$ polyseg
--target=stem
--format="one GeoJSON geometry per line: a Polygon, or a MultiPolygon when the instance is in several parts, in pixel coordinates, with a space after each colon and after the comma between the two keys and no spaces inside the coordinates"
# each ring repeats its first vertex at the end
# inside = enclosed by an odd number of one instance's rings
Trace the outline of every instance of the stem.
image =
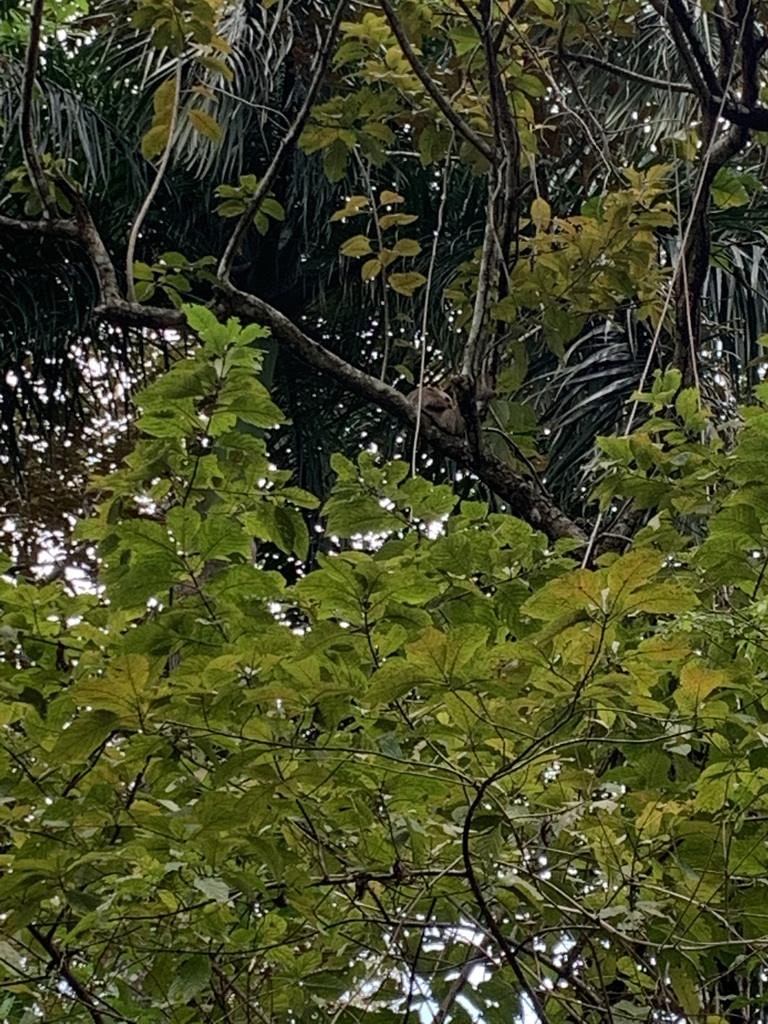
{"type": "Polygon", "coordinates": [[[181,86],[182,61],[180,57],[176,62],[175,83],[175,92],[168,137],[155,178],[133,222],[129,236],[126,257],[126,290],[128,302],[137,303],[134,281],[133,267],[135,250],[139,232],[166,172],[170,159],[178,117],[181,86]]]}
{"type": "Polygon", "coordinates": [[[443,225],[446,204],[447,200],[451,166],[451,144],[446,152],[442,188],[437,220],[432,245],[423,300],[424,304],[421,329],[421,346],[418,397],[411,462],[411,471],[413,476],[417,476],[417,468],[416,463],[422,412],[422,398],[425,371],[429,312],[429,302],[437,257],[438,244],[443,225]]]}
{"type": "MultiPolygon", "coordinates": [[[[387,372],[390,349],[390,327],[389,290],[387,268],[382,264],[381,270],[383,326],[383,340],[384,348],[380,380],[385,381],[387,372]]],[[[366,187],[370,202],[379,251],[380,254],[384,247],[383,238],[377,204],[371,181],[370,168],[366,167],[356,150],[355,153],[366,187]]]]}
{"type": "Polygon", "coordinates": [[[34,91],[39,60],[41,30],[44,0],[37,0],[33,3],[29,43],[26,56],[21,103],[20,128],[20,138],[24,161],[28,171],[32,185],[43,207],[44,215],[50,218],[55,218],[55,205],[49,183],[45,176],[38,152],[34,140],[32,128],[32,112],[34,91]]]}

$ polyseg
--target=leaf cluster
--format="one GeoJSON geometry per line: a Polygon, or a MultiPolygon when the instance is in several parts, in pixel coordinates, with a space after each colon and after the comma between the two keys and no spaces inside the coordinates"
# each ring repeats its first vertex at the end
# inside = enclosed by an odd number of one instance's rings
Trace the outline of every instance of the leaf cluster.
{"type": "Polygon", "coordinates": [[[78,530],[99,546],[100,590],[74,596],[59,586],[0,577],[1,790],[4,1018],[18,1024],[34,1010],[47,1021],[93,1021],[93,1011],[139,1024],[205,1020],[247,1023],[263,1007],[275,1023],[317,1013],[345,1022],[390,1020],[407,1005],[449,1001],[454,973],[471,961],[481,967],[451,1011],[459,1021],[479,1013],[499,1022],[535,996],[550,1021],[599,1021],[620,1002],[625,1019],[650,1020],[657,1013],[716,1014],[733,1000],[730,971],[749,993],[761,984],[766,916],[758,882],[768,871],[765,648],[768,415],[762,406],[747,416],[736,450],[727,457],[699,441],[707,413],[674,376],[659,377],[647,396],[652,417],[621,451],[607,445],[617,496],[631,486],[656,517],[630,550],[581,569],[564,541],[554,545],[522,521],[409,474],[406,463],[335,457],[336,487],[322,514],[337,549],[293,584],[265,566],[259,543],[275,543],[302,560],[309,542],[299,508],[314,504],[273,465],[263,436],[281,417],[258,379],[260,330],[189,305],[184,311],[202,344],[139,395],[143,436],[123,468],[99,481],[103,501],[78,530]],[[639,486],[644,473],[651,484],[662,475],[672,499],[639,486]],[[685,528],[696,495],[697,530],[685,528]],[[717,462],[719,486],[706,473],[717,462]]]}

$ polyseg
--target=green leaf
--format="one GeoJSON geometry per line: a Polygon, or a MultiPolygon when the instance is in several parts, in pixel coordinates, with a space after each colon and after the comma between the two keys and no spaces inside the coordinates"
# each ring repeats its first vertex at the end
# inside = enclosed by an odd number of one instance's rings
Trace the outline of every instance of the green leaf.
{"type": "Polygon", "coordinates": [[[370,241],[367,236],[360,234],[347,239],[340,248],[342,254],[349,257],[359,257],[367,254],[372,251],[370,241]]]}
{"type": "Polygon", "coordinates": [[[416,221],[419,218],[415,215],[399,213],[387,214],[380,217],[379,223],[382,230],[386,230],[394,226],[406,226],[416,221]]]}
{"type": "Polygon", "coordinates": [[[83,763],[103,744],[119,725],[119,718],[113,711],[99,709],[82,713],[63,731],[50,754],[51,763],[59,765],[83,763]]]}
{"type": "Polygon", "coordinates": [[[148,130],[142,138],[141,145],[141,152],[145,159],[151,160],[163,153],[168,143],[170,127],[168,124],[160,124],[152,127],[148,130]]]}
{"type": "Polygon", "coordinates": [[[417,256],[421,251],[421,246],[418,241],[411,239],[399,239],[394,246],[394,252],[402,256],[417,256]]]}
{"type": "Polygon", "coordinates": [[[381,261],[377,258],[373,258],[368,260],[362,265],[361,272],[362,279],[365,281],[371,280],[378,276],[382,268],[381,261]]]}
{"type": "Polygon", "coordinates": [[[168,993],[171,1003],[187,1004],[205,990],[210,983],[212,972],[211,960],[207,954],[198,954],[187,958],[182,961],[172,982],[168,993]]]}
{"type": "Polygon", "coordinates": [[[697,979],[691,976],[683,965],[669,967],[668,971],[673,990],[685,1014],[689,1017],[695,1019],[701,1013],[701,1004],[698,992],[697,979]]]}
{"type": "Polygon", "coordinates": [[[346,172],[346,168],[349,150],[347,146],[338,137],[327,147],[324,157],[324,166],[326,175],[331,182],[338,182],[343,178],[346,172]]]}
{"type": "Polygon", "coordinates": [[[274,219],[282,222],[285,218],[285,211],[282,205],[275,199],[268,196],[262,200],[260,209],[266,214],[274,219]]]}
{"type": "Polygon", "coordinates": [[[420,273],[415,271],[410,271],[403,273],[394,273],[389,276],[388,281],[393,290],[402,294],[410,296],[413,295],[414,291],[426,283],[426,277],[420,273]]]}
{"type": "Polygon", "coordinates": [[[194,879],[193,886],[208,898],[220,903],[225,903],[229,898],[230,891],[228,884],[222,879],[216,877],[198,876],[194,879]]]}
{"type": "Polygon", "coordinates": [[[531,219],[538,230],[545,231],[549,228],[551,221],[551,209],[549,203],[541,197],[537,197],[531,204],[531,219]]]}
{"type": "Polygon", "coordinates": [[[219,145],[223,140],[224,136],[223,130],[214,117],[205,111],[198,108],[192,108],[187,111],[189,120],[196,132],[204,136],[219,145]]]}

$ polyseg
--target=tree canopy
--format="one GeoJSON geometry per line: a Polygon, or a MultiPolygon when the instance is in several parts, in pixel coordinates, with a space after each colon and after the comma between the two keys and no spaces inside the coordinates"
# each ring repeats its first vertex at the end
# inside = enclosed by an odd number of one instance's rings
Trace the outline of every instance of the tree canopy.
{"type": "Polygon", "coordinates": [[[766,9],[755,1],[424,0],[228,2],[224,0],[29,0],[0,6],[3,190],[0,194],[1,412],[7,549],[0,563],[0,1020],[13,1024],[393,1023],[397,1021],[750,1022],[766,1019],[766,663],[768,395],[761,352],[765,333],[766,9]],[[35,555],[77,519],[61,579],[35,569],[35,555]]]}

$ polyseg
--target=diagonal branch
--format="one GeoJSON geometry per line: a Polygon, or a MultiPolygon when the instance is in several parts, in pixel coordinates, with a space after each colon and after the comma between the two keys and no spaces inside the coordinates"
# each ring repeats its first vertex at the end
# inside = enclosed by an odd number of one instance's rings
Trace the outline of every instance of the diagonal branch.
{"type": "Polygon", "coordinates": [[[688,83],[658,79],[620,66],[588,54],[577,53],[563,49],[558,52],[558,57],[563,60],[597,67],[619,77],[667,92],[675,92],[693,94],[696,90],[688,83]]]}
{"type": "MultiPolygon", "coordinates": [[[[82,984],[71,971],[66,957],[56,945],[50,935],[46,935],[34,925],[31,924],[27,926],[30,933],[50,958],[51,964],[72,991],[79,1002],[86,1008],[94,1024],[106,1024],[106,1019],[93,996],[82,984]]],[[[110,1018],[114,1015],[110,1013],[110,1018]]]]}
{"type": "MultiPolygon", "coordinates": [[[[268,327],[278,341],[303,361],[341,383],[351,392],[380,407],[413,429],[416,425],[417,411],[401,392],[343,359],[311,338],[279,310],[256,296],[240,291],[230,284],[222,283],[219,287],[218,306],[222,311],[268,327]]],[[[472,451],[465,437],[444,431],[429,418],[422,418],[418,428],[436,450],[467,468],[486,483],[509,507],[509,511],[552,539],[571,538],[583,546],[588,540],[581,527],[564,513],[536,481],[520,475],[500,459],[484,451],[472,451]]],[[[153,307],[125,301],[118,290],[114,267],[84,203],[80,199],[77,221],[27,222],[1,217],[0,226],[27,233],[31,231],[73,239],[83,245],[97,273],[102,301],[94,312],[104,321],[156,330],[184,329],[186,321],[182,310],[153,307]]]]}
{"type": "Polygon", "coordinates": [[[493,162],[494,156],[493,148],[469,125],[453,107],[443,94],[425,69],[415,52],[407,36],[390,0],[377,0],[385,15],[407,61],[429,95],[449,122],[461,136],[479,151],[489,162],[493,162]]]}
{"type": "Polygon", "coordinates": [[[720,99],[722,91],[715,70],[711,64],[696,32],[691,16],[683,0],[649,0],[657,12],[669,25],[679,51],[685,63],[693,84],[701,96],[709,100],[720,99]]]}
{"type": "Polygon", "coordinates": [[[270,189],[286,158],[302,131],[308,119],[328,67],[341,20],[347,8],[349,0],[340,0],[329,26],[324,44],[317,56],[314,71],[302,105],[293,122],[281,140],[270,164],[259,183],[256,192],[239,220],[227,245],[218,267],[218,277],[223,281],[229,281],[234,258],[242,242],[244,235],[270,189]]]}
{"type": "MultiPolygon", "coordinates": [[[[349,391],[382,408],[410,427],[415,428],[417,411],[402,393],[384,382],[349,363],[307,335],[279,310],[255,296],[238,290],[231,285],[223,285],[219,291],[219,306],[225,314],[238,315],[251,322],[257,322],[269,328],[275,338],[301,360],[343,384],[349,391]]],[[[509,507],[510,512],[546,534],[550,539],[571,538],[583,545],[587,538],[580,526],[566,515],[536,481],[520,475],[500,459],[486,452],[473,452],[465,437],[446,432],[428,418],[422,417],[419,427],[420,433],[442,454],[453,459],[484,481],[509,507]]]]}

